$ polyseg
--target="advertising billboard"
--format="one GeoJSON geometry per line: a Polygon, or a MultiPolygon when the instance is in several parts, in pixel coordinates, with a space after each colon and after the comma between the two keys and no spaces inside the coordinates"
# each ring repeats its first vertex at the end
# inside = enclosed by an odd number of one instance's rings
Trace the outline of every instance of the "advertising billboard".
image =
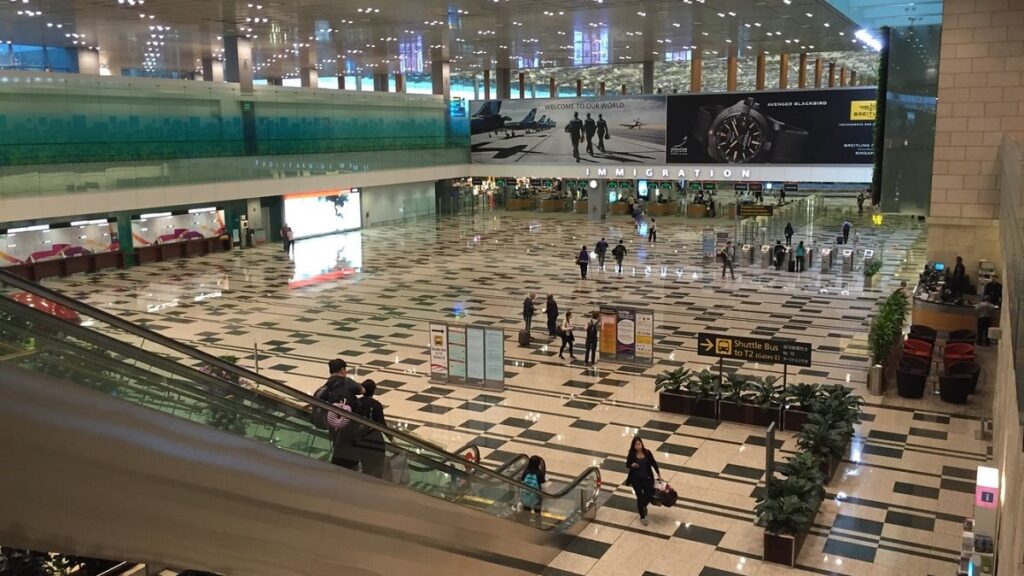
{"type": "Polygon", "coordinates": [[[299,239],[361,228],[361,201],[359,188],[307,192],[284,195],[284,222],[293,228],[294,239],[299,239]]]}
{"type": "Polygon", "coordinates": [[[75,222],[68,226],[51,228],[47,225],[42,225],[14,228],[0,233],[0,266],[23,264],[119,250],[119,244],[116,239],[116,223],[102,219],[98,220],[75,222]]]}
{"type": "Polygon", "coordinates": [[[681,95],[667,97],[667,136],[666,163],[675,164],[871,164],[873,160],[873,127],[875,116],[875,88],[843,88],[823,90],[801,90],[681,95]]]}
{"type": "Polygon", "coordinates": [[[489,100],[469,102],[472,162],[484,164],[557,164],[561,163],[646,164],[661,162],[665,147],[665,98],[661,96],[641,97],[605,97],[570,99],[489,100]]]}
{"type": "Polygon", "coordinates": [[[184,214],[160,213],[142,215],[138,218],[131,221],[133,242],[137,246],[144,246],[215,237],[225,234],[224,211],[212,207],[197,209],[184,214]]]}

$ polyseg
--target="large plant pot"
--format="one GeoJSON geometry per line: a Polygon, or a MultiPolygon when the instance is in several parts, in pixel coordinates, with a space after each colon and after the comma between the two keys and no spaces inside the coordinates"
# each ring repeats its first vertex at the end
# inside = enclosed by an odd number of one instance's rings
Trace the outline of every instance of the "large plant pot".
{"type": "Polygon", "coordinates": [[[772,408],[765,411],[759,406],[738,402],[719,400],[719,419],[725,421],[765,427],[774,422],[777,428],[781,426],[781,408],[772,408]]]}
{"type": "Polygon", "coordinates": [[[832,484],[835,475],[842,461],[841,458],[832,458],[830,457],[819,462],[820,470],[824,476],[826,486],[832,484]]]}
{"type": "Polygon", "coordinates": [[[763,561],[781,564],[794,567],[801,548],[806,537],[806,530],[795,536],[780,534],[776,534],[765,531],[763,543],[763,561]]]}
{"type": "Polygon", "coordinates": [[[659,397],[659,407],[661,411],[699,417],[715,421],[717,417],[717,398],[704,398],[698,399],[697,395],[686,392],[660,392],[659,397]]]}
{"type": "Polygon", "coordinates": [[[809,421],[809,413],[797,409],[791,408],[783,410],[783,418],[782,429],[788,431],[800,431],[804,425],[809,421]]]}
{"type": "Polygon", "coordinates": [[[871,366],[868,373],[868,381],[867,385],[869,393],[873,395],[884,395],[885,391],[885,373],[883,365],[876,364],[871,366]]]}
{"type": "Polygon", "coordinates": [[[869,276],[865,275],[864,277],[863,275],[864,281],[864,288],[872,288],[874,283],[874,276],[869,276]]]}

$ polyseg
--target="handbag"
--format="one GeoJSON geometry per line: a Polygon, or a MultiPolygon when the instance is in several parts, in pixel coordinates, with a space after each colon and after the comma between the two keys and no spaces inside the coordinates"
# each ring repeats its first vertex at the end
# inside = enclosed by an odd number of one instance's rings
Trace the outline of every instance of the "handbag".
{"type": "Polygon", "coordinates": [[[655,496],[653,500],[658,502],[661,506],[668,507],[674,506],[678,500],[678,493],[666,482],[660,480],[655,482],[655,496]]]}

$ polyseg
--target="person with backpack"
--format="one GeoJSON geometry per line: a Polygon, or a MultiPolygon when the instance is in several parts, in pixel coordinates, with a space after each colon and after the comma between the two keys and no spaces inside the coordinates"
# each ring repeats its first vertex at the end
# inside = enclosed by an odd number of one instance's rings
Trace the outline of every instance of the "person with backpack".
{"type": "Polygon", "coordinates": [[[775,268],[777,270],[782,270],[783,265],[785,262],[786,252],[786,248],[782,244],[781,240],[777,240],[775,247],[774,245],[773,253],[775,268]]]}
{"type": "Polygon", "coordinates": [[[558,323],[559,311],[558,306],[553,295],[550,294],[547,296],[545,312],[547,317],[547,326],[550,339],[554,339],[558,334],[558,323]]]}
{"type": "MultiPolygon", "coordinates": [[[[380,478],[384,478],[385,472],[385,454],[386,446],[384,432],[367,427],[356,441],[356,445],[363,473],[380,478]]],[[[362,384],[363,393],[359,401],[360,416],[383,427],[387,427],[382,404],[374,397],[377,386],[373,380],[367,379],[362,384]]]]}
{"type": "Polygon", "coordinates": [[[786,241],[786,246],[791,246],[791,241],[795,231],[791,223],[787,222],[787,223],[784,229],[784,233],[786,241]]]}
{"type": "MultiPolygon", "coordinates": [[[[546,464],[540,456],[534,455],[529,458],[527,465],[521,474],[520,481],[525,485],[539,492],[546,481],[546,464]]],[[[541,494],[530,491],[522,491],[520,497],[523,510],[529,514],[532,522],[539,527],[542,523],[542,510],[543,498],[541,494]]]]}
{"type": "Polygon", "coordinates": [[[587,271],[590,260],[590,256],[586,246],[584,244],[577,256],[576,261],[580,269],[581,279],[586,281],[587,277],[587,271]]]}
{"type": "Polygon", "coordinates": [[[852,224],[849,219],[845,219],[841,227],[841,232],[843,240],[843,244],[849,244],[849,238],[852,228],[852,224]]]}
{"type": "MultiPolygon", "coordinates": [[[[334,359],[328,362],[329,377],[325,384],[315,391],[313,397],[318,400],[327,404],[335,405],[344,400],[347,405],[355,405],[358,395],[362,393],[360,385],[347,376],[347,362],[342,359],[334,359]]],[[[329,412],[325,409],[314,405],[311,411],[311,421],[318,429],[329,430],[327,418],[329,412]]]]}
{"type": "Polygon", "coordinates": [[[612,252],[613,256],[616,261],[617,271],[620,275],[622,272],[622,268],[624,257],[628,254],[621,238],[618,243],[612,252]]]}
{"type": "Polygon", "coordinates": [[[596,244],[595,251],[597,255],[599,266],[603,271],[604,268],[605,258],[608,248],[608,244],[605,238],[602,237],[600,241],[596,244]]]}
{"type": "Polygon", "coordinates": [[[795,255],[796,259],[795,270],[797,272],[803,272],[805,268],[805,261],[806,249],[803,241],[799,241],[799,242],[795,250],[795,255]]]}
{"type": "Polygon", "coordinates": [[[559,358],[564,360],[564,352],[567,346],[568,347],[571,360],[573,361],[577,360],[573,350],[574,338],[572,320],[572,311],[566,311],[565,318],[560,327],[559,334],[562,341],[559,353],[559,358]]]}
{"type": "Polygon", "coordinates": [[[626,485],[633,487],[637,500],[637,509],[642,523],[645,527],[648,523],[647,517],[648,506],[655,493],[655,478],[661,480],[659,467],[651,451],[645,448],[643,441],[639,436],[634,436],[626,461],[627,472],[626,485]]]}
{"type": "Polygon", "coordinates": [[[600,324],[598,312],[593,312],[589,321],[586,327],[585,354],[585,364],[592,366],[596,363],[596,358],[600,324]]]}

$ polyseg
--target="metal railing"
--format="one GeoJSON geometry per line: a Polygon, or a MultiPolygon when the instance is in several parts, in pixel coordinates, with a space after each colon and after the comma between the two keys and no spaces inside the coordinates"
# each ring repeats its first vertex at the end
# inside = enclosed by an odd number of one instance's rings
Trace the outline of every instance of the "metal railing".
{"type": "Polygon", "coordinates": [[[1008,306],[1009,325],[1003,328],[1004,335],[1010,339],[1017,390],[1018,417],[1020,424],[1024,425],[1024,342],[1020,332],[1022,305],[1024,294],[1024,264],[1021,259],[1024,254],[1024,144],[1005,136],[1000,153],[1002,167],[1001,184],[1001,196],[999,225],[1005,265],[1004,290],[1003,302],[1008,306]]]}

